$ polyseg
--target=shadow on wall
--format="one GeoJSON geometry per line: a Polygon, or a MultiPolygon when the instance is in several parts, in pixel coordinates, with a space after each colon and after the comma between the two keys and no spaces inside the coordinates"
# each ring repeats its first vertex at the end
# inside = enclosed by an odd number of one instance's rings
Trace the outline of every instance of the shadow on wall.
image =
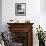
{"type": "Polygon", "coordinates": [[[2,31],[2,28],[1,30],[2,26],[2,0],[0,0],[0,31],[2,31]]]}

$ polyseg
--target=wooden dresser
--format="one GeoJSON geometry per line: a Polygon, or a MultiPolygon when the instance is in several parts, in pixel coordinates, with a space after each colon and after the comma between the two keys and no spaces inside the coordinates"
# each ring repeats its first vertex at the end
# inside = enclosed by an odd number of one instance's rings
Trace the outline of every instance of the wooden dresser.
{"type": "Polygon", "coordinates": [[[31,29],[33,29],[32,25],[34,24],[32,23],[6,23],[10,26],[8,27],[10,32],[12,33],[12,37],[13,41],[20,43],[22,43],[22,45],[20,46],[33,46],[33,30],[31,29]]]}

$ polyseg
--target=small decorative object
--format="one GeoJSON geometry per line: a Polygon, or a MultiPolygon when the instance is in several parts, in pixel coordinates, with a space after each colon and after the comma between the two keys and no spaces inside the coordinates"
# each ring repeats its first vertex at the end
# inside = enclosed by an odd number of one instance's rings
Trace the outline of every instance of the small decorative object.
{"type": "Polygon", "coordinates": [[[12,19],[8,22],[13,23],[13,20],[12,19]]]}
{"type": "Polygon", "coordinates": [[[15,15],[18,16],[25,16],[26,14],[26,3],[16,3],[15,6],[15,15]]]}
{"type": "Polygon", "coordinates": [[[39,24],[39,28],[35,28],[37,29],[37,34],[35,35],[38,35],[39,45],[40,46],[45,46],[45,37],[42,27],[41,28],[39,24]]]}
{"type": "Polygon", "coordinates": [[[30,20],[26,20],[25,23],[30,23],[30,20]]]}
{"type": "Polygon", "coordinates": [[[11,23],[18,23],[20,22],[16,19],[12,19],[8,22],[11,23]]]}
{"type": "Polygon", "coordinates": [[[9,21],[14,21],[12,20],[11,20],[9,21]]]}

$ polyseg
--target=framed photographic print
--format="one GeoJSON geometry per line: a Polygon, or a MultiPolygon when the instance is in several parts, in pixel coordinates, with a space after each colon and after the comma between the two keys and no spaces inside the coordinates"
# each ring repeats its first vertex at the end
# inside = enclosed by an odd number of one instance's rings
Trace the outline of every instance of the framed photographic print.
{"type": "Polygon", "coordinates": [[[26,3],[16,3],[15,6],[15,15],[18,16],[26,16],[26,3]]]}

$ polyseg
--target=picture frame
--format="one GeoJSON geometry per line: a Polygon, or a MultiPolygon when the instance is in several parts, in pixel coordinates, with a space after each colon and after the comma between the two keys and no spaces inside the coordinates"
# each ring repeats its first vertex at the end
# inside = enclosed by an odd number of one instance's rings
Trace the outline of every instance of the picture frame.
{"type": "Polygon", "coordinates": [[[18,16],[26,16],[26,3],[16,3],[15,6],[15,15],[18,16]]]}

